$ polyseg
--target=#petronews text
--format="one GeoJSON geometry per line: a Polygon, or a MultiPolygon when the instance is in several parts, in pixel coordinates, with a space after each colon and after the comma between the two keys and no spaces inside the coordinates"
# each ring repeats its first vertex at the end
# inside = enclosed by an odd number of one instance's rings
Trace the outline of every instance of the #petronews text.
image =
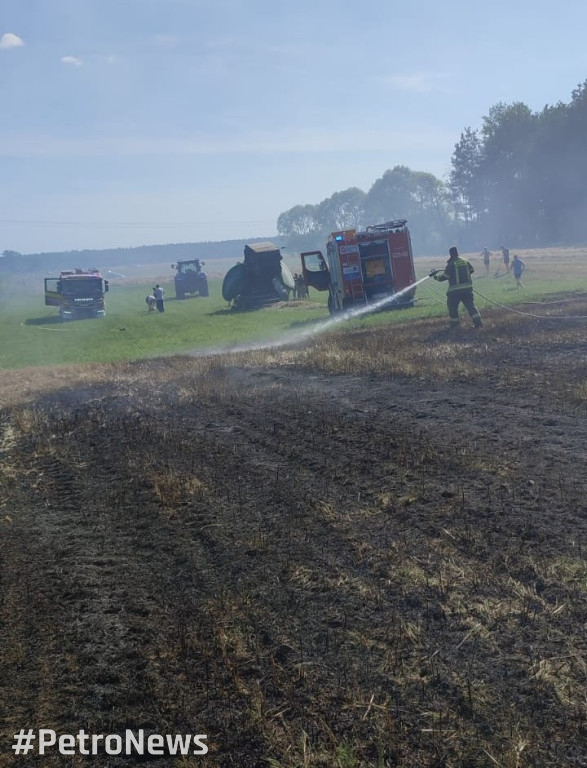
{"type": "MultiPolygon", "coordinates": [[[[76,734],[63,734],[59,736],[51,729],[39,729],[37,745],[39,755],[44,755],[55,747],[61,755],[70,756],[78,753],[82,755],[96,755],[104,752],[110,755],[132,754],[157,756],[174,755],[205,755],[209,751],[206,743],[207,735],[180,734],[170,735],[150,734],[146,737],[143,729],[139,729],[136,733],[127,728],[123,737],[117,734],[88,734],[82,729],[76,734]]],[[[35,749],[36,733],[31,729],[22,729],[14,737],[13,749],[16,755],[27,754],[35,749]]]]}

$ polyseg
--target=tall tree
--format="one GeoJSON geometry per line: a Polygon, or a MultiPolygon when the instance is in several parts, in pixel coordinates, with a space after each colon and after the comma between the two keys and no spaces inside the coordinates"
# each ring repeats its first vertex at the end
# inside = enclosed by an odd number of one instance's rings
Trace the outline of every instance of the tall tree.
{"type": "Polygon", "coordinates": [[[349,229],[358,228],[363,224],[366,196],[365,192],[355,186],[346,190],[335,193],[321,202],[317,207],[316,214],[316,221],[321,230],[328,232],[349,229]]]}
{"type": "Polygon", "coordinates": [[[376,180],[368,192],[366,202],[366,215],[370,223],[380,223],[388,220],[401,219],[412,219],[417,206],[413,194],[415,185],[413,172],[407,166],[396,166],[392,169],[385,171],[382,177],[376,180]]]}
{"type": "Polygon", "coordinates": [[[482,159],[482,144],[477,131],[467,127],[461,134],[460,139],[455,148],[452,158],[452,167],[449,178],[449,187],[452,198],[457,219],[467,224],[477,219],[484,211],[479,171],[482,159]]]}
{"type": "Polygon", "coordinates": [[[483,183],[486,206],[489,214],[489,230],[493,236],[509,243],[519,243],[531,236],[533,225],[532,218],[526,215],[524,202],[533,191],[528,187],[529,175],[530,153],[538,119],[525,104],[518,102],[510,105],[499,103],[490,108],[488,115],[483,118],[482,134],[483,138],[483,150],[479,171],[483,183]]]}
{"type": "Polygon", "coordinates": [[[413,171],[405,166],[395,166],[374,183],[367,194],[365,217],[369,223],[381,223],[388,220],[407,219],[409,224],[415,250],[429,252],[443,246],[450,228],[449,201],[445,185],[431,174],[413,171]]]}
{"type": "Polygon", "coordinates": [[[285,239],[285,247],[293,252],[313,249],[318,246],[320,239],[320,231],[316,215],[318,206],[307,204],[305,205],[297,205],[279,215],[277,222],[277,230],[279,235],[285,239]]]}
{"type": "Polygon", "coordinates": [[[587,238],[587,224],[585,213],[587,202],[587,80],[572,92],[572,99],[567,111],[567,119],[561,138],[562,156],[560,160],[561,170],[560,181],[564,183],[564,190],[561,183],[561,202],[565,208],[559,212],[564,239],[577,242],[587,238]]]}
{"type": "Polygon", "coordinates": [[[526,197],[523,207],[527,216],[532,219],[533,238],[529,237],[526,243],[537,245],[560,242],[563,237],[563,212],[568,208],[567,164],[564,159],[564,137],[567,132],[569,118],[567,105],[560,103],[554,107],[546,106],[538,115],[534,134],[529,139],[529,155],[527,173],[526,197]]]}
{"type": "Polygon", "coordinates": [[[279,215],[277,222],[277,230],[279,235],[285,237],[304,235],[308,235],[315,231],[317,227],[316,214],[316,206],[307,204],[305,205],[297,205],[279,215]]]}

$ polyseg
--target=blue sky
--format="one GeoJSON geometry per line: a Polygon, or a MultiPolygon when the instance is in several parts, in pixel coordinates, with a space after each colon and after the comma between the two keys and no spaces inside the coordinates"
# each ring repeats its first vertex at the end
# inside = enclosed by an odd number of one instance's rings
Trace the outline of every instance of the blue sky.
{"type": "Polygon", "coordinates": [[[367,190],[385,170],[399,164],[447,178],[453,148],[465,126],[479,127],[483,116],[496,102],[524,101],[532,110],[571,99],[572,89],[587,79],[587,4],[582,0],[554,3],[541,0],[496,0],[490,5],[462,1],[330,0],[23,0],[2,0],[0,11],[0,93],[3,107],[0,122],[0,248],[29,252],[272,236],[278,214],[297,204],[314,203],[353,185],[367,190]]]}

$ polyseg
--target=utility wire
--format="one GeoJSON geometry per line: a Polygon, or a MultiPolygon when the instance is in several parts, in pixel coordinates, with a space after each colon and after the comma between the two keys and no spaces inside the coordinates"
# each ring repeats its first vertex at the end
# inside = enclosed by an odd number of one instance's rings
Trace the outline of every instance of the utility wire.
{"type": "Polygon", "coordinates": [[[153,222],[127,221],[116,222],[98,221],[21,220],[12,219],[0,219],[0,224],[5,225],[21,225],[47,227],[99,227],[116,229],[133,228],[168,228],[216,226],[240,226],[248,224],[275,224],[274,220],[254,220],[207,222],[203,221],[153,222]]]}

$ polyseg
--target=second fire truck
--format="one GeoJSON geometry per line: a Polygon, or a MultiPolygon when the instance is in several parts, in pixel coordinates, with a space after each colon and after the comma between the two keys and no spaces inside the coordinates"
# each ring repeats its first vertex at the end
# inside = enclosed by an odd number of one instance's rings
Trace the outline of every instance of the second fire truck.
{"type": "Polygon", "coordinates": [[[105,317],[104,295],[109,289],[108,282],[97,269],[76,269],[61,271],[59,277],[45,278],[45,305],[58,307],[60,315],[63,320],[75,319],[82,317],[105,317]]]}

